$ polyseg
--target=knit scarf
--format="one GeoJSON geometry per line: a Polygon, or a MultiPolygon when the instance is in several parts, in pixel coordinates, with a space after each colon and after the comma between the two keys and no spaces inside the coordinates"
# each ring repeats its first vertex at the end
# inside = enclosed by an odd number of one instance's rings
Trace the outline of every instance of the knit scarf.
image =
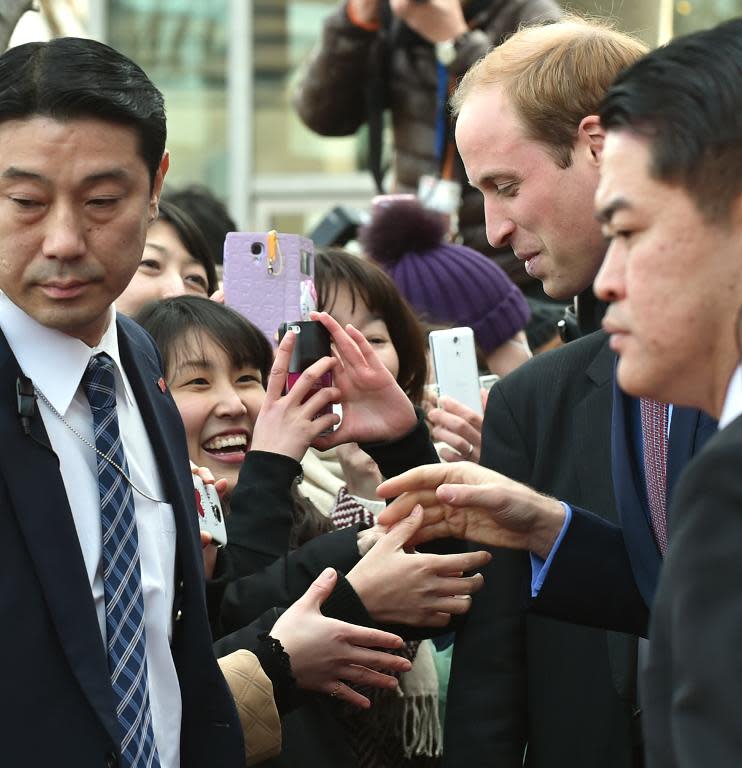
{"type": "MultiPolygon", "coordinates": [[[[412,669],[400,675],[398,688],[394,690],[366,689],[361,690],[372,702],[371,710],[363,711],[342,704],[342,719],[347,723],[349,738],[355,750],[358,768],[405,768],[437,765],[442,749],[442,733],[438,705],[438,682],[430,640],[405,642],[401,649],[393,652],[412,661],[412,669]]],[[[375,522],[373,514],[343,487],[338,494],[336,504],[331,516],[336,528],[342,528],[357,524],[372,526],[375,522]]]]}

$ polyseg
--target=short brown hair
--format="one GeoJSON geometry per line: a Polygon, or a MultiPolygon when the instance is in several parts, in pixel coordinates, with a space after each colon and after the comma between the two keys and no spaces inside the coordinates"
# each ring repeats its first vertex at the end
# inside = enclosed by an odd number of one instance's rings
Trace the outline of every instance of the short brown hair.
{"type": "Polygon", "coordinates": [[[537,26],[524,27],[480,60],[467,71],[452,98],[453,113],[458,115],[467,97],[474,92],[500,84],[524,124],[530,138],[544,144],[561,167],[569,167],[579,124],[585,116],[597,114],[601,100],[617,75],[647,52],[643,43],[629,35],[617,31],[605,22],[590,21],[571,15],[558,22],[537,26]]]}

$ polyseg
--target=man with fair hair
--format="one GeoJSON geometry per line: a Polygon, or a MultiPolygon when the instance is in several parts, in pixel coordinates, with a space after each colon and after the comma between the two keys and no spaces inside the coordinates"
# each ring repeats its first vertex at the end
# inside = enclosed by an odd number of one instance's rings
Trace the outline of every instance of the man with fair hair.
{"type": "MultiPolygon", "coordinates": [[[[537,358],[503,380],[490,394],[483,430],[482,469],[466,463],[415,470],[382,486],[385,494],[434,488],[443,483],[497,482],[499,507],[513,523],[485,541],[498,547],[484,577],[487,596],[475,600],[467,623],[457,636],[449,697],[445,741],[446,765],[523,765],[549,768],[604,765],[622,768],[641,764],[639,710],[636,704],[636,641],[625,633],[644,635],[666,541],[664,507],[678,472],[712,429],[693,409],[667,408],[625,397],[614,383],[614,357],[601,331],[537,358]],[[657,460],[644,407],[654,406],[664,419],[662,461],[657,460]],[[555,621],[548,616],[603,629],[590,629],[555,621]],[[654,483],[660,472],[667,482],[654,483]]],[[[546,293],[559,300],[589,293],[607,248],[591,204],[598,182],[605,132],[597,115],[600,102],[616,75],[644,54],[642,43],[602,25],[571,17],[554,25],[521,30],[468,71],[453,99],[458,116],[456,139],[469,179],[483,194],[488,238],[493,246],[510,245],[528,273],[542,281],[546,293]]],[[[389,510],[385,523],[405,513],[413,493],[389,510]]],[[[453,526],[452,533],[470,538],[474,533],[453,526]]]]}

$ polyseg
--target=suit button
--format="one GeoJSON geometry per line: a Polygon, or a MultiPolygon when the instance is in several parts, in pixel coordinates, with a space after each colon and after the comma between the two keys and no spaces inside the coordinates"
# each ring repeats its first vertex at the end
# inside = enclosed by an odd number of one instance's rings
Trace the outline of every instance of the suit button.
{"type": "Polygon", "coordinates": [[[118,764],[118,758],[115,752],[109,752],[106,756],[105,760],[105,764],[106,768],[117,768],[118,764]]]}

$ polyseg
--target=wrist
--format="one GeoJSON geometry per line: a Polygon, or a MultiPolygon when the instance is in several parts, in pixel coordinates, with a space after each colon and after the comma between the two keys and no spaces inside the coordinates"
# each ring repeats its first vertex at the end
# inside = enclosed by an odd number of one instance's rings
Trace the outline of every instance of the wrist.
{"type": "Polygon", "coordinates": [[[291,666],[290,656],[283,646],[281,641],[267,633],[262,633],[258,636],[259,644],[255,653],[264,672],[270,680],[273,687],[274,700],[279,713],[283,714],[298,705],[298,685],[291,666]]]}
{"type": "Polygon", "coordinates": [[[454,42],[470,30],[463,16],[459,19],[454,19],[444,26],[441,26],[431,37],[430,43],[438,43],[446,41],[450,41],[454,42]]]}
{"type": "Polygon", "coordinates": [[[528,550],[542,559],[546,560],[554,545],[564,525],[566,513],[562,504],[556,499],[538,494],[539,498],[538,508],[531,528],[528,540],[528,550]]]}

